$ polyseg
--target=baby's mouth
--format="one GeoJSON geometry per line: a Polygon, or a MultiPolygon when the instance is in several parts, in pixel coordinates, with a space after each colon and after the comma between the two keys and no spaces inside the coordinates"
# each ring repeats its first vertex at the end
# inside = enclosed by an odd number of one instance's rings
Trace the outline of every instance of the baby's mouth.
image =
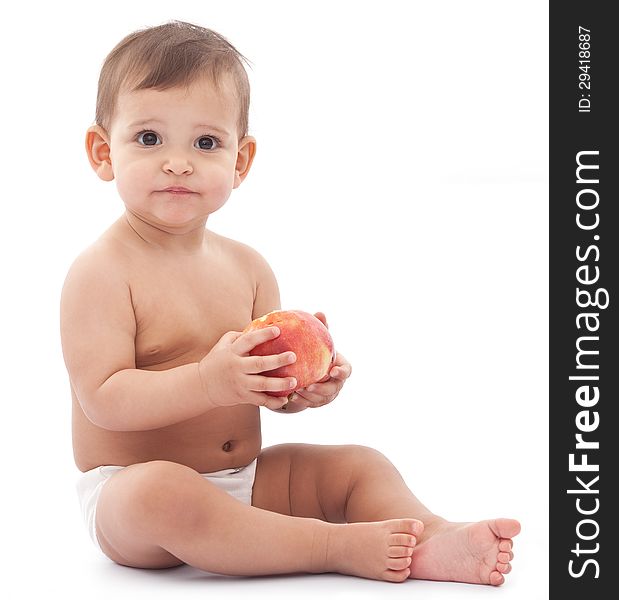
{"type": "Polygon", "coordinates": [[[159,190],[162,192],[165,192],[173,194],[179,194],[177,195],[185,194],[183,195],[195,193],[187,188],[181,187],[169,187],[163,190],[159,190]]]}

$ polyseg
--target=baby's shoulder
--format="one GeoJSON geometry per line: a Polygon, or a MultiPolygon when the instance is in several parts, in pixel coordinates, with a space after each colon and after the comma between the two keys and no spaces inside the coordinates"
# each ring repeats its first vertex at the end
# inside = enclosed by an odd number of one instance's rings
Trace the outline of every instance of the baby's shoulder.
{"type": "Polygon", "coordinates": [[[104,281],[111,285],[125,282],[127,278],[127,263],[126,256],[116,244],[106,236],[102,236],[79,253],[70,266],[68,270],[65,283],[70,282],[78,286],[88,285],[95,281],[104,281]]]}
{"type": "Polygon", "coordinates": [[[209,242],[223,256],[236,263],[239,267],[254,271],[263,269],[266,264],[264,257],[256,250],[250,246],[242,242],[208,231],[209,242]]]}
{"type": "Polygon", "coordinates": [[[242,267],[245,273],[249,274],[253,290],[254,300],[252,310],[252,318],[258,317],[280,307],[279,287],[274,273],[267,261],[258,251],[243,243],[218,236],[218,240],[238,261],[242,262],[242,267]]]}

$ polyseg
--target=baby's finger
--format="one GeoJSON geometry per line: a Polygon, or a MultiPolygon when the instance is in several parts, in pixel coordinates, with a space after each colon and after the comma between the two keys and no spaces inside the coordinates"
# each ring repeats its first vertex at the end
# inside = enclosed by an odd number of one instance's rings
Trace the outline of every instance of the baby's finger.
{"type": "Polygon", "coordinates": [[[306,388],[303,393],[307,393],[312,394],[319,396],[329,396],[338,393],[342,386],[342,382],[332,379],[328,381],[323,383],[316,383],[311,385],[306,388]]]}
{"type": "Polygon", "coordinates": [[[296,361],[296,355],[292,352],[286,352],[276,355],[242,357],[243,365],[243,371],[248,374],[255,374],[273,370],[293,363],[296,361]]]}
{"type": "Polygon", "coordinates": [[[344,381],[351,376],[351,368],[341,367],[333,367],[329,373],[329,377],[342,381],[344,381]]]}
{"type": "Polygon", "coordinates": [[[259,407],[263,406],[270,409],[276,410],[289,403],[288,396],[284,396],[278,397],[269,395],[264,393],[254,392],[250,392],[248,396],[248,403],[259,407]]]}
{"type": "Polygon", "coordinates": [[[295,392],[289,396],[289,401],[293,404],[298,406],[304,408],[310,407],[312,404],[306,400],[301,396],[297,393],[295,392]]]}
{"type": "Polygon", "coordinates": [[[338,353],[335,361],[329,373],[331,377],[343,380],[347,379],[351,375],[352,371],[352,366],[345,358],[341,353],[338,353]]]}
{"type": "Polygon", "coordinates": [[[220,338],[219,342],[232,345],[230,344],[234,343],[242,334],[242,332],[236,331],[228,331],[220,338]]]}
{"type": "Polygon", "coordinates": [[[300,389],[295,392],[299,397],[306,401],[308,406],[313,407],[321,406],[333,400],[336,394],[329,394],[310,392],[305,387],[304,389],[300,389]]]}
{"type": "Polygon", "coordinates": [[[297,382],[294,377],[267,377],[259,375],[247,375],[247,386],[249,390],[259,392],[292,392],[296,386],[297,382]]]}
{"type": "Polygon", "coordinates": [[[315,315],[314,316],[322,322],[328,330],[328,325],[325,314],[321,312],[317,312],[313,314],[315,315]]]}
{"type": "Polygon", "coordinates": [[[264,394],[260,394],[256,393],[256,396],[261,396],[257,400],[256,404],[259,406],[263,406],[272,410],[276,410],[282,408],[288,404],[288,400],[286,396],[282,397],[275,397],[264,394]]]}
{"type": "Polygon", "coordinates": [[[279,327],[266,327],[266,328],[250,331],[237,338],[232,345],[233,350],[240,355],[246,355],[257,346],[265,342],[273,339],[279,336],[280,332],[279,327]]]}

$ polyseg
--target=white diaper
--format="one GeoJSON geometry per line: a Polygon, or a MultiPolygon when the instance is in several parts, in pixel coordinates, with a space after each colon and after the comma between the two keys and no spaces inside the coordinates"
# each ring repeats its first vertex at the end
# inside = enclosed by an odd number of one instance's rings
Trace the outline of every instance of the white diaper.
{"type": "MultiPolygon", "coordinates": [[[[96,546],[100,548],[96,534],[95,518],[97,503],[102,489],[106,482],[112,475],[126,467],[109,465],[110,466],[100,466],[81,474],[76,486],[82,514],[90,536],[96,546]]],[[[254,483],[257,459],[245,467],[234,469],[229,469],[203,474],[203,477],[245,504],[251,505],[253,483],[254,483]]]]}

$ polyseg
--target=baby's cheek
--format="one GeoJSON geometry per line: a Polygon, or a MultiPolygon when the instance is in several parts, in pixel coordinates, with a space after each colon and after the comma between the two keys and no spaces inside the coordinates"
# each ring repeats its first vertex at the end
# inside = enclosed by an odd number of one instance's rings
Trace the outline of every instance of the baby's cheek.
{"type": "Polygon", "coordinates": [[[223,165],[214,165],[204,173],[203,180],[203,188],[212,210],[220,207],[226,202],[230,195],[234,186],[234,173],[230,168],[223,165]]]}
{"type": "Polygon", "coordinates": [[[135,203],[137,200],[137,192],[135,182],[130,179],[120,176],[116,176],[115,179],[116,183],[116,187],[119,195],[126,203],[135,203]]]}
{"type": "Polygon", "coordinates": [[[234,188],[236,175],[236,167],[234,162],[229,158],[221,159],[223,160],[209,164],[207,177],[209,177],[213,183],[220,191],[231,190],[234,188]]]}
{"type": "Polygon", "coordinates": [[[142,169],[138,162],[137,164],[125,165],[115,171],[115,177],[117,189],[120,196],[125,200],[131,200],[135,201],[140,196],[156,191],[156,187],[152,172],[144,167],[142,169]]]}

